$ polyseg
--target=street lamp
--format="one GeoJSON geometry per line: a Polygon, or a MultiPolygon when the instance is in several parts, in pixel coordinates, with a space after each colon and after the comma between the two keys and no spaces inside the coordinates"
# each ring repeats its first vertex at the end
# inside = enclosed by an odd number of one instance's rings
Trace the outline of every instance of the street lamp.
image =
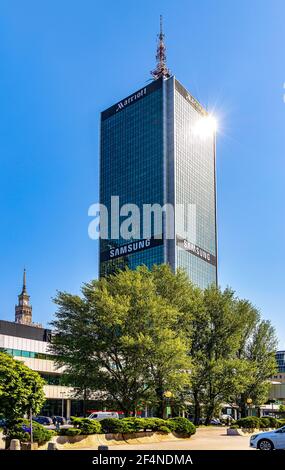
{"type": "MultiPolygon", "coordinates": [[[[169,405],[168,407],[171,398],[172,398],[173,395],[171,391],[168,390],[163,393],[163,395],[166,400],[167,407],[166,412],[167,418],[168,416],[168,411],[169,405]]],[[[170,408],[170,412],[171,414],[171,410],[170,408]]]]}
{"type": "Polygon", "coordinates": [[[60,392],[60,394],[62,398],[62,419],[64,416],[64,402],[65,392],[60,392]]]}
{"type": "Polygon", "coordinates": [[[249,415],[250,417],[252,415],[251,410],[252,401],[254,401],[250,398],[246,398],[248,399],[246,401],[250,412],[249,415]]]}

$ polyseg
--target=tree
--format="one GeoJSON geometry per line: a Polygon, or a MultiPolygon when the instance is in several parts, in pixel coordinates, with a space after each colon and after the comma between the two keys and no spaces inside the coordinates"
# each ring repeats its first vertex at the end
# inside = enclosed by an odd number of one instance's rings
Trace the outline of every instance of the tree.
{"type": "Polygon", "coordinates": [[[238,353],[239,360],[246,360],[249,365],[249,379],[246,386],[241,394],[237,395],[236,400],[240,410],[242,418],[246,416],[246,402],[248,398],[252,399],[252,403],[257,406],[263,404],[268,398],[270,386],[270,378],[276,373],[277,365],[275,355],[277,347],[277,340],[274,329],[269,321],[260,320],[258,312],[253,322],[252,319],[245,329],[246,333],[240,349],[238,353]]]}
{"type": "Polygon", "coordinates": [[[10,421],[22,417],[26,414],[30,414],[31,409],[34,414],[38,414],[45,400],[43,389],[45,382],[37,372],[33,371],[20,361],[15,360],[9,355],[3,352],[0,352],[0,412],[10,421]]]}
{"type": "Polygon", "coordinates": [[[100,389],[103,397],[112,399],[127,416],[143,402],[155,402],[163,415],[163,393],[170,388],[173,393],[183,387],[188,379],[189,359],[185,342],[173,326],[177,324],[180,313],[178,309],[168,303],[158,292],[154,277],[145,267],[134,271],[126,270],[82,286],[83,299],[77,298],[60,292],[55,300],[59,308],[53,325],[56,329],[52,347],[59,365],[66,364],[67,372],[75,378],[86,359],[88,363],[86,378],[86,387],[100,389]]]}
{"type": "Polygon", "coordinates": [[[204,291],[203,302],[204,308],[200,309],[196,318],[193,318],[192,325],[193,334],[192,338],[191,355],[193,363],[193,371],[191,375],[191,388],[195,410],[195,423],[199,422],[202,403],[205,410],[207,424],[209,423],[216,409],[223,403],[238,403],[245,411],[246,403],[246,398],[252,398],[256,404],[265,401],[268,391],[269,384],[268,379],[274,372],[274,351],[276,347],[274,330],[269,322],[260,321],[259,313],[248,300],[239,300],[231,289],[220,290],[215,287],[210,287],[204,291]]]}
{"type": "Polygon", "coordinates": [[[212,286],[203,291],[191,283],[183,270],[173,274],[169,266],[161,265],[148,270],[145,266],[132,271],[127,268],[112,275],[91,282],[82,286],[82,297],[60,292],[55,299],[58,309],[54,323],[55,333],[53,338],[52,349],[57,358],[58,365],[64,365],[67,380],[78,385],[78,393],[83,393],[85,398],[91,397],[97,391],[101,399],[113,401],[127,416],[147,402],[156,407],[159,416],[164,416],[166,391],[172,402],[177,408],[190,394],[195,408],[195,423],[199,422],[202,405],[206,414],[206,423],[209,423],[216,410],[224,403],[238,402],[240,407],[245,406],[245,399],[251,397],[256,404],[265,399],[269,384],[268,379],[274,371],[275,338],[273,329],[269,322],[261,321],[259,313],[247,300],[239,300],[230,288],[223,290],[212,286]]]}
{"type": "Polygon", "coordinates": [[[83,397],[83,413],[86,417],[86,407],[88,398],[92,398],[93,392],[99,385],[98,381],[99,377],[98,365],[94,360],[93,355],[92,342],[89,340],[92,335],[92,324],[89,310],[87,302],[78,296],[69,294],[65,292],[59,292],[54,301],[58,306],[56,320],[52,322],[55,334],[52,339],[51,350],[56,356],[56,362],[58,366],[64,366],[63,380],[65,384],[75,387],[75,397],[83,397]]]}
{"type": "Polygon", "coordinates": [[[248,362],[241,360],[237,360],[237,351],[241,340],[242,320],[237,313],[237,301],[232,290],[228,289],[222,291],[218,288],[212,286],[204,290],[203,299],[204,309],[200,309],[200,315],[193,320],[193,333],[191,353],[194,365],[191,377],[193,398],[195,411],[195,423],[199,423],[202,402],[205,409],[207,425],[210,421],[216,409],[224,402],[232,401],[232,396],[242,391],[248,376],[248,362]]]}

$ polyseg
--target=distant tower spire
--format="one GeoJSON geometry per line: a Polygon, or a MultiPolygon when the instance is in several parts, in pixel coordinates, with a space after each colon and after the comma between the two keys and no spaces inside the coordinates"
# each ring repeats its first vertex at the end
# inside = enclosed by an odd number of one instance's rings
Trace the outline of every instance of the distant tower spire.
{"type": "Polygon", "coordinates": [[[23,280],[23,284],[22,293],[26,293],[26,270],[24,267],[23,280]]]}
{"type": "Polygon", "coordinates": [[[166,49],[164,41],[165,36],[163,32],[163,19],[161,14],[160,16],[160,32],[158,35],[157,53],[156,56],[157,64],[155,70],[151,71],[151,74],[155,80],[161,77],[165,77],[166,78],[170,77],[170,72],[166,64],[166,49]]]}
{"type": "Polygon", "coordinates": [[[15,322],[23,324],[31,325],[32,323],[32,307],[29,302],[30,298],[31,297],[27,294],[26,285],[26,269],[24,269],[23,278],[23,282],[22,291],[21,293],[18,297],[18,305],[15,306],[15,322]]]}

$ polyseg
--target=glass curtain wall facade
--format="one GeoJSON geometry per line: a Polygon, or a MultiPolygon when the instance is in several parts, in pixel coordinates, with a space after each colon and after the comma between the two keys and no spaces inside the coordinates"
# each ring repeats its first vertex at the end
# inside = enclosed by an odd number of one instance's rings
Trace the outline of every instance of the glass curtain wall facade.
{"type": "Polygon", "coordinates": [[[216,214],[215,137],[214,133],[204,139],[194,134],[195,124],[208,113],[201,106],[173,76],[168,79],[159,79],[101,113],[100,186],[100,202],[108,208],[108,240],[100,240],[100,276],[128,266],[131,270],[143,264],[150,268],[154,264],[169,263],[173,269],[183,268],[194,283],[202,288],[217,283],[216,214]],[[140,233],[128,242],[122,238],[112,238],[111,227],[114,223],[114,216],[111,210],[111,196],[119,196],[120,208],[125,204],[136,204],[141,212],[144,204],[163,204],[170,203],[175,208],[177,204],[190,204],[195,207],[195,239],[185,238],[185,228],[190,222],[188,213],[174,210],[174,218],[170,221],[174,228],[174,235],[172,239],[165,239],[165,217],[162,226],[162,233],[158,234],[152,227],[150,240],[143,240],[142,225],[140,233]]]}

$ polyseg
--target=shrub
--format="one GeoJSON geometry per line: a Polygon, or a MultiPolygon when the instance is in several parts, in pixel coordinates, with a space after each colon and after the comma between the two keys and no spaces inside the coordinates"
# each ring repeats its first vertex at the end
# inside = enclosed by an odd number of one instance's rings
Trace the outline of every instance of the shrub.
{"type": "Polygon", "coordinates": [[[162,426],[158,429],[158,431],[163,433],[167,433],[167,434],[171,432],[170,428],[167,426],[164,425],[162,426]]]}
{"type": "Polygon", "coordinates": [[[81,429],[75,428],[68,428],[66,429],[62,429],[59,431],[59,435],[64,436],[76,436],[81,434],[81,429]]]}
{"type": "Polygon", "coordinates": [[[250,429],[259,428],[260,426],[260,419],[257,417],[251,416],[243,418],[242,418],[236,421],[236,423],[239,427],[240,428],[245,428],[250,429]]]}
{"type": "Polygon", "coordinates": [[[86,435],[94,434],[98,434],[101,433],[101,425],[99,421],[87,419],[82,419],[82,421],[79,425],[79,429],[81,430],[81,434],[86,435]]]}
{"type": "Polygon", "coordinates": [[[265,417],[260,418],[260,420],[264,420],[265,419],[269,422],[269,426],[267,427],[274,428],[278,427],[278,421],[275,417],[267,416],[265,417]]]}
{"type": "Polygon", "coordinates": [[[230,429],[237,429],[240,427],[236,424],[232,424],[230,427],[230,429]]]}
{"type": "Polygon", "coordinates": [[[70,422],[75,426],[81,423],[84,418],[74,417],[70,417],[70,422]]]}
{"type": "Polygon", "coordinates": [[[167,424],[166,420],[164,420],[160,418],[145,418],[143,419],[144,423],[144,430],[158,431],[162,426],[166,426],[167,424]]]}
{"type": "MultiPolygon", "coordinates": [[[[25,419],[18,419],[7,423],[6,437],[9,442],[12,439],[18,439],[22,442],[30,442],[30,435],[31,431],[30,426],[30,422],[25,419]]],[[[41,445],[49,441],[53,435],[56,434],[52,431],[47,429],[42,425],[38,423],[33,421],[33,441],[41,445]]]]}
{"type": "Polygon", "coordinates": [[[267,417],[264,417],[260,418],[260,428],[269,428],[271,427],[270,422],[270,421],[267,417]]]}
{"type": "Polygon", "coordinates": [[[134,432],[138,432],[145,429],[145,428],[147,424],[145,419],[141,418],[130,417],[128,418],[124,418],[121,420],[119,420],[123,423],[124,429],[126,429],[127,430],[123,432],[127,432],[131,433],[134,432]]]}
{"type": "Polygon", "coordinates": [[[281,428],[279,427],[285,426],[285,419],[279,419],[278,418],[276,427],[281,428]]]}
{"type": "Polygon", "coordinates": [[[72,422],[75,427],[76,428],[80,430],[82,435],[88,435],[101,433],[101,425],[99,421],[86,418],[74,418],[73,417],[72,422]]]}
{"type": "Polygon", "coordinates": [[[170,431],[175,431],[176,433],[187,436],[190,436],[196,433],[196,428],[194,424],[186,418],[180,417],[174,417],[176,418],[171,418],[166,421],[166,425],[172,430],[170,431]]]}
{"type": "Polygon", "coordinates": [[[124,419],[112,418],[106,418],[100,421],[102,431],[105,433],[128,433],[129,431],[129,427],[128,423],[124,422],[124,419]]]}

